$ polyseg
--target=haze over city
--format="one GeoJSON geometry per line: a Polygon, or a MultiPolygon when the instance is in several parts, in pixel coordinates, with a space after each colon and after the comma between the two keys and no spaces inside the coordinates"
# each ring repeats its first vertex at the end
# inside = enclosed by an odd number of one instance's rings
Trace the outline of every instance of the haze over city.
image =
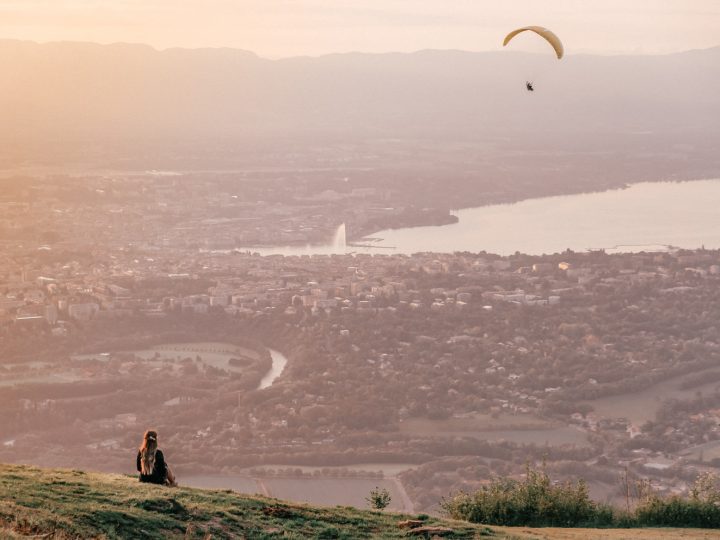
{"type": "MultiPolygon", "coordinates": [[[[453,1],[0,0],[0,434],[0,534],[65,534],[75,537],[228,537],[384,537],[441,534],[456,538],[516,535],[487,525],[630,527],[642,538],[642,526],[717,528],[720,496],[720,212],[720,3],[713,1],[453,1]],[[405,512],[401,515],[296,506],[296,502],[405,512]],[[544,492],[542,504],[521,499],[536,488],[544,492]],[[183,488],[233,489],[223,494],[183,488]]],[[[682,538],[710,538],[715,531],[680,532],[682,538]]]]}

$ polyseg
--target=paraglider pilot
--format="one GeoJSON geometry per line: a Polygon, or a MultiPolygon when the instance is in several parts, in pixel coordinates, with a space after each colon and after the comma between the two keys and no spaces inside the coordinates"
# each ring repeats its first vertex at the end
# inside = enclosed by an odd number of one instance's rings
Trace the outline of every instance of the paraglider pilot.
{"type": "MultiPolygon", "coordinates": [[[[505,38],[503,42],[503,46],[507,46],[510,41],[518,34],[528,31],[534,32],[543,38],[551,45],[555,52],[558,60],[562,59],[564,55],[564,48],[562,43],[558,37],[551,31],[546,28],[538,26],[527,26],[525,27],[519,28],[509,33],[505,38]]],[[[529,92],[534,92],[534,87],[532,81],[526,81],[526,90],[529,92]]]]}

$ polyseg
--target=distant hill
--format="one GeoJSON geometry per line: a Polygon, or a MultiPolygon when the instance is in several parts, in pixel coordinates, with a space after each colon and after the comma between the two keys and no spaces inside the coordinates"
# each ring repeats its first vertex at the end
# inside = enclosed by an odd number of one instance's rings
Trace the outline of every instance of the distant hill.
{"type": "Polygon", "coordinates": [[[250,539],[293,538],[343,539],[424,537],[411,535],[397,524],[403,520],[420,517],[424,527],[450,529],[444,538],[469,538],[560,539],[569,540],[634,538],[641,539],[696,539],[713,537],[714,531],[682,529],[643,529],[621,530],[487,527],[427,517],[365,511],[346,507],[315,507],[256,496],[247,496],[228,491],[213,491],[184,488],[173,489],[139,483],[136,478],[71,470],[48,469],[0,464],[0,539],[29,538],[134,538],[155,539],[178,538],[246,538],[250,539]]]}
{"type": "Polygon", "coordinates": [[[0,114],[3,119],[2,140],[9,144],[89,143],[113,145],[139,141],[222,141],[265,136],[309,140],[315,137],[375,137],[472,138],[527,133],[540,137],[555,133],[634,133],[653,132],[714,134],[720,133],[720,47],[661,56],[598,56],[570,54],[560,62],[552,56],[503,51],[480,53],[429,50],[408,54],[347,54],[267,60],[246,51],[229,49],[171,49],[159,51],[148,46],[127,44],[45,43],[0,40],[0,114]],[[524,88],[525,79],[534,80],[537,91],[530,95],[524,88]]]}

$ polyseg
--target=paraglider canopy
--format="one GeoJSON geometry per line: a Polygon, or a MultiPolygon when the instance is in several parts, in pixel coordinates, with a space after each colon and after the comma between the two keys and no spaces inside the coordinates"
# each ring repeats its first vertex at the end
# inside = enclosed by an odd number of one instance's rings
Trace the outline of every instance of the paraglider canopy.
{"type": "Polygon", "coordinates": [[[531,31],[543,37],[554,49],[558,59],[562,58],[564,54],[564,48],[562,43],[558,37],[551,31],[543,27],[537,26],[529,26],[517,29],[509,33],[504,39],[503,46],[505,46],[518,34],[527,31],[531,31]]]}

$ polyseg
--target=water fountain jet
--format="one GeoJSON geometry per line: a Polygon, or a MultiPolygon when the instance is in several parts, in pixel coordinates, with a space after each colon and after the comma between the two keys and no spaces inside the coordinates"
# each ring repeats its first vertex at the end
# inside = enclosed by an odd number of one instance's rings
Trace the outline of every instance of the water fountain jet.
{"type": "Polygon", "coordinates": [[[346,249],[347,245],[346,240],[346,227],[345,223],[340,224],[334,234],[332,242],[333,251],[336,253],[344,253],[346,249]]]}

